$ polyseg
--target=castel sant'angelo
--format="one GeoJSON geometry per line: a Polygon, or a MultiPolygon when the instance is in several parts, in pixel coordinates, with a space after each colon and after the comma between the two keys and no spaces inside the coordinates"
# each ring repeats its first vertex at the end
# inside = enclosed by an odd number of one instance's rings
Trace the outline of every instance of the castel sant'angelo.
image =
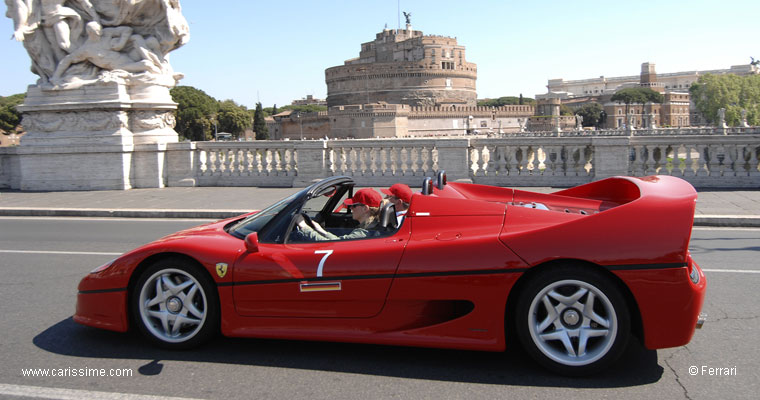
{"type": "Polygon", "coordinates": [[[412,106],[476,106],[476,90],[477,68],[474,63],[467,62],[464,47],[458,44],[455,38],[425,35],[420,31],[414,31],[408,26],[403,30],[392,30],[386,29],[377,34],[374,41],[362,44],[359,57],[345,61],[344,65],[328,68],[325,72],[328,95],[327,100],[329,106],[386,102],[392,104],[404,104],[412,106]]]}
{"type": "Polygon", "coordinates": [[[328,111],[317,113],[293,113],[288,111],[274,116],[268,123],[270,138],[275,139],[410,137],[461,135],[469,133],[519,131],[533,113],[533,106],[526,105],[497,107],[476,107],[477,65],[466,60],[464,46],[459,44],[456,38],[424,34],[413,29],[407,20],[406,29],[385,29],[377,34],[374,41],[363,43],[358,57],[346,60],[343,65],[328,68],[325,72],[328,111]]]}

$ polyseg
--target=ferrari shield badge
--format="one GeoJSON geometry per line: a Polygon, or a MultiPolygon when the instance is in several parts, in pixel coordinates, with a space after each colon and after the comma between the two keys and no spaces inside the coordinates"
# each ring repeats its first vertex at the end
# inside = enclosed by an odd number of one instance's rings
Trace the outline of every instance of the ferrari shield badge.
{"type": "Polygon", "coordinates": [[[226,275],[228,267],[228,264],[224,263],[217,263],[216,266],[216,272],[219,277],[222,278],[226,275]]]}

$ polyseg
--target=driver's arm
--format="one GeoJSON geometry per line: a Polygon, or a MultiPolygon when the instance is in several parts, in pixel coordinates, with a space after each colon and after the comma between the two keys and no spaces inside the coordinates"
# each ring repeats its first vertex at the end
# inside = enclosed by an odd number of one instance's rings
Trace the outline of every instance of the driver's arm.
{"type": "Polygon", "coordinates": [[[335,240],[339,239],[339,237],[331,233],[324,230],[319,224],[315,224],[316,228],[314,229],[308,225],[305,221],[301,221],[297,224],[300,230],[309,240],[316,241],[322,241],[335,240]]]}

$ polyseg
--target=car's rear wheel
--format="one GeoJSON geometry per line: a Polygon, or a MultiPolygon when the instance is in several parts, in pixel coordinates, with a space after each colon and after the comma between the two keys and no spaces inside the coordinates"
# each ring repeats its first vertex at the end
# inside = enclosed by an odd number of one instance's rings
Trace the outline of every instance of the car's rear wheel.
{"type": "Polygon", "coordinates": [[[141,333],[151,341],[161,347],[177,349],[191,348],[208,341],[218,330],[219,311],[218,298],[212,281],[199,267],[180,259],[171,258],[157,262],[144,271],[135,285],[132,294],[132,305],[133,319],[141,333]]]}
{"type": "Polygon", "coordinates": [[[617,286],[608,277],[589,269],[578,266],[565,266],[558,268],[550,268],[540,272],[527,285],[518,300],[516,317],[518,337],[528,353],[539,363],[549,369],[562,374],[576,376],[591,374],[606,368],[622,354],[630,334],[630,317],[627,305],[617,286]]]}

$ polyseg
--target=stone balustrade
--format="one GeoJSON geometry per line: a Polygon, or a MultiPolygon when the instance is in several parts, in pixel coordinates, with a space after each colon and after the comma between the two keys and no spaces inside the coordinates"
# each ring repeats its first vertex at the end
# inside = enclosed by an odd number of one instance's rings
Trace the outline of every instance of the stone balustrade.
{"type": "MultiPolygon", "coordinates": [[[[760,187],[760,128],[674,128],[668,129],[625,131],[583,131],[524,133],[501,136],[497,138],[477,137],[233,142],[196,142],[168,143],[165,148],[135,149],[132,157],[140,157],[140,151],[164,152],[164,167],[154,169],[161,174],[164,186],[240,186],[299,187],[328,176],[347,175],[363,186],[385,186],[398,182],[419,186],[425,176],[433,176],[436,170],[446,170],[450,180],[468,180],[477,183],[506,186],[545,186],[568,187],[615,175],[643,176],[657,174],[678,176],[701,188],[740,187],[760,187]]],[[[0,148],[0,188],[18,188],[22,173],[18,155],[24,151],[22,147],[0,148]]]]}

